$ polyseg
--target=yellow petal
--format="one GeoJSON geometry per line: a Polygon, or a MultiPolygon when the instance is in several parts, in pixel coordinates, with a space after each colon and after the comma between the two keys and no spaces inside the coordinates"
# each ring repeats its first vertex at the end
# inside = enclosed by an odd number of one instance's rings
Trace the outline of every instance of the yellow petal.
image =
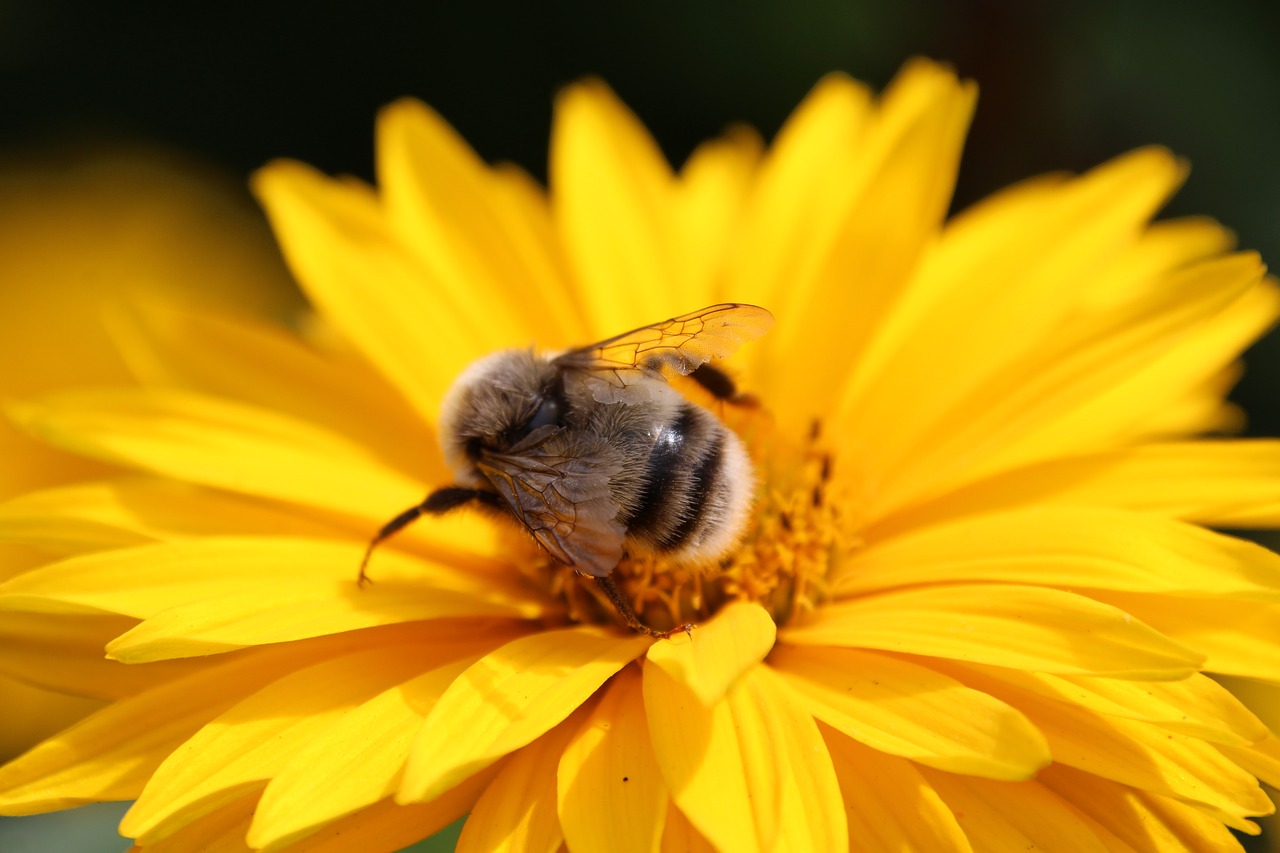
{"type": "MultiPolygon", "coordinates": [[[[1215,255],[1221,255],[1235,248],[1235,235],[1217,222],[1206,217],[1192,216],[1152,222],[1146,225],[1132,245],[1126,247],[1095,279],[1081,282],[1081,306],[1092,313],[1110,310],[1147,295],[1163,286],[1163,277],[1171,271],[1215,255]]],[[[1168,152],[1147,149],[1134,154],[1167,158],[1168,152]]],[[[1175,173],[1185,178],[1185,168],[1175,164],[1175,173]]]]}
{"type": "Polygon", "coordinates": [[[1128,849],[1105,828],[1068,802],[1038,782],[999,782],[970,777],[956,776],[925,768],[920,771],[956,815],[959,823],[975,850],[1054,850],[1105,853],[1122,853],[1128,849]]]}
{"type": "MultiPolygon", "coordinates": [[[[789,381],[791,364],[816,365],[838,388],[839,378],[854,365],[890,307],[901,297],[907,279],[925,246],[936,237],[950,199],[961,147],[976,95],[974,86],[957,81],[953,73],[926,62],[909,63],[886,91],[843,185],[838,166],[826,176],[841,193],[832,209],[807,208],[810,235],[793,265],[775,285],[775,302],[768,307],[788,322],[780,324],[756,355],[755,365],[765,377],[762,384],[780,421],[805,429],[813,417],[830,411],[829,402],[811,393],[812,384],[789,381]],[[849,269],[857,269],[857,287],[847,286],[849,269]]],[[[823,387],[822,375],[812,379],[823,387]]]]}
{"type": "Polygon", "coordinates": [[[1231,676],[1215,676],[1214,681],[1220,684],[1235,697],[1246,705],[1273,732],[1280,731],[1280,681],[1263,681],[1251,678],[1242,678],[1231,676]]]}
{"type": "Polygon", "coordinates": [[[68,728],[78,721],[101,709],[106,704],[103,700],[49,690],[25,680],[17,680],[0,672],[0,693],[5,699],[0,705],[0,762],[6,762],[22,754],[40,742],[68,728]]]}
{"type": "Polygon", "coordinates": [[[630,667],[618,672],[562,754],[557,775],[558,815],[567,845],[573,850],[610,850],[619,853],[655,853],[663,836],[669,796],[653,754],[643,702],[640,674],[630,667]]]}
{"type": "Polygon", "coordinates": [[[1218,744],[1242,746],[1256,742],[1266,736],[1267,728],[1241,702],[1210,678],[1197,674],[1181,681],[1159,682],[1134,682],[1116,679],[1063,676],[1007,670],[968,664],[969,668],[979,671],[999,680],[1048,698],[1081,706],[1101,714],[1142,721],[1218,744]]]}
{"type": "Polygon", "coordinates": [[[528,268],[508,227],[519,222],[502,216],[503,197],[490,170],[458,134],[438,114],[418,101],[403,99],[384,108],[379,115],[377,135],[377,172],[388,223],[403,244],[432,274],[432,295],[469,313],[467,326],[486,330],[474,346],[479,352],[527,344],[531,329],[555,345],[570,343],[575,324],[562,321],[568,302],[565,284],[547,280],[528,268]],[[537,299],[523,298],[537,293],[537,299]]]}
{"type": "Polygon", "coordinates": [[[737,236],[762,153],[762,141],[754,131],[744,127],[734,127],[722,138],[705,143],[696,148],[680,172],[676,211],[678,226],[674,234],[674,248],[687,281],[700,290],[688,294],[691,303],[701,296],[708,304],[743,298],[724,290],[722,271],[727,255],[737,236]],[[708,289],[707,285],[720,286],[719,290],[708,289]]]}
{"type": "Polygon", "coordinates": [[[1280,525],[1280,441],[1264,440],[1174,442],[1151,444],[1047,461],[1017,469],[977,482],[921,507],[913,507],[876,527],[877,538],[898,530],[929,526],[958,515],[978,514],[1013,506],[1055,504],[1127,508],[1212,526],[1246,528],[1280,525]]]}
{"type": "Polygon", "coordinates": [[[1091,402],[1121,384],[1132,372],[1161,357],[1209,318],[1226,307],[1259,281],[1263,271],[1256,257],[1244,253],[1206,261],[1176,273],[1158,293],[1125,308],[1087,321],[1083,318],[1065,326],[1066,331],[1049,337],[1038,349],[990,376],[981,386],[938,419],[903,458],[901,465],[886,473],[875,515],[884,514],[903,504],[994,473],[1054,456],[1092,451],[1146,412],[1152,400],[1136,393],[1107,407],[1089,435],[1060,431],[1058,427],[1091,402]]]}
{"type": "Polygon", "coordinates": [[[94,801],[135,799],[160,761],[196,731],[246,695],[300,667],[358,649],[377,647],[396,636],[394,632],[372,631],[272,647],[238,655],[109,706],[49,740],[0,769],[0,813],[21,814],[57,809],[94,801]]]}
{"type": "Polygon", "coordinates": [[[273,850],[289,846],[329,823],[393,796],[412,742],[428,710],[454,679],[473,662],[476,655],[468,655],[395,685],[354,708],[310,738],[273,774],[257,807],[247,837],[252,847],[273,850]]]}
{"type": "Polygon", "coordinates": [[[971,847],[952,812],[910,761],[888,755],[828,729],[824,729],[826,743],[839,779],[847,819],[852,850],[872,853],[891,850],[950,851],[969,853],[971,847]]]}
{"type": "Polygon", "coordinates": [[[742,689],[731,692],[728,698],[744,745],[750,735],[742,721],[757,716],[769,736],[756,741],[753,749],[743,750],[749,756],[758,748],[765,761],[750,770],[757,777],[752,787],[755,791],[767,791],[769,782],[761,780],[775,763],[780,773],[775,777],[779,786],[777,850],[846,850],[849,846],[849,836],[838,779],[824,740],[813,717],[794,691],[769,668],[761,666],[750,671],[742,680],[742,689]]]}
{"type": "Polygon", "coordinates": [[[790,644],[860,647],[970,661],[1063,674],[1086,674],[1142,680],[1174,680],[1186,677],[1197,669],[1202,657],[1115,608],[1075,594],[1050,589],[1004,585],[965,584],[906,589],[828,605],[803,624],[780,630],[779,641],[790,644]]]}
{"type": "Polygon", "coordinates": [[[159,540],[167,540],[222,533],[322,536],[336,534],[336,530],[316,520],[266,502],[160,478],[132,477],[105,482],[81,483],[32,492],[0,505],[0,535],[5,541],[29,544],[57,553],[101,550],[159,540]]]}
{"type": "Polygon", "coordinates": [[[774,307],[781,299],[786,283],[801,257],[832,239],[824,227],[849,203],[860,150],[872,115],[870,90],[843,74],[829,74],[820,81],[784,123],[761,166],[759,175],[749,198],[739,236],[730,259],[729,280],[733,299],[774,307]]]}
{"type": "Polygon", "coordinates": [[[1205,808],[1233,827],[1246,828],[1248,816],[1271,813],[1271,805],[1252,774],[1245,772],[1204,741],[1144,722],[1101,715],[1081,705],[1049,699],[1016,685],[999,670],[982,671],[951,665],[950,671],[970,685],[994,695],[1025,713],[1047,738],[1055,762],[1143,790],[1172,797],[1205,808]]]}
{"type": "Polygon", "coordinates": [[[203,662],[164,662],[141,666],[127,666],[104,658],[102,650],[110,640],[137,624],[135,619],[109,614],[67,614],[7,612],[0,619],[0,671],[26,682],[69,694],[109,699],[122,699],[201,668],[203,662]]]}
{"type": "Polygon", "coordinates": [[[48,441],[72,451],[191,482],[376,520],[418,502],[425,490],[421,482],[376,462],[363,447],[315,425],[261,408],[172,389],[118,389],[58,393],[37,402],[11,405],[10,412],[25,429],[48,441]]]}
{"type": "Polygon", "coordinates": [[[309,539],[212,537],[194,541],[156,544],[75,557],[20,576],[0,586],[0,609],[55,610],[71,607],[96,608],[148,620],[113,642],[110,652],[119,658],[140,661],[211,652],[379,625],[465,615],[528,617],[542,611],[542,606],[505,597],[501,578],[490,578],[390,553],[382,556],[380,581],[362,590],[355,584],[353,568],[359,564],[360,548],[352,544],[309,539]]]}
{"type": "Polygon", "coordinates": [[[1172,849],[1192,853],[1215,853],[1226,850],[1241,850],[1237,841],[1221,822],[1193,807],[1168,798],[1135,790],[1100,777],[1057,764],[1042,773],[1039,781],[1103,826],[1139,853],[1163,853],[1172,849]]]}
{"type": "Polygon", "coordinates": [[[456,848],[457,853],[480,853],[484,851],[505,850],[553,853],[560,848],[564,839],[557,815],[557,770],[566,747],[586,716],[584,709],[580,708],[563,722],[511,756],[476,804],[465,824],[456,848]]]}
{"type": "MultiPolygon", "coordinates": [[[[1188,333],[1173,337],[1167,349],[1128,370],[1124,376],[1068,412],[1011,451],[1013,458],[1039,459],[1062,452],[1060,448],[1093,448],[1124,443],[1126,439],[1175,437],[1189,427],[1192,434],[1219,423],[1227,424],[1220,400],[1240,376],[1232,364],[1249,345],[1273,325],[1280,310],[1280,293],[1271,281],[1263,280],[1245,288],[1219,310],[1208,308],[1188,333]]],[[[1221,264],[1205,264],[1205,286],[1215,276],[1228,294],[1233,290],[1235,271],[1229,255],[1221,264]]],[[[1007,467],[1011,462],[1003,458],[991,462],[993,468],[1007,467]]],[[[1241,268],[1248,269],[1249,255],[1238,256],[1241,268]]]]}
{"type": "Polygon", "coordinates": [[[566,87],[556,100],[549,166],[555,220],[562,237],[591,328],[602,338],[697,309],[682,300],[684,276],[674,261],[669,221],[674,215],[675,180],[665,158],[639,122],[602,82],[591,80],[566,87]]]}
{"type": "MultiPolygon", "coordinates": [[[[654,754],[673,801],[689,822],[715,849],[748,852],[771,849],[772,839],[763,839],[748,779],[744,749],[751,745],[740,742],[736,722],[726,699],[710,707],[703,706],[686,688],[655,665],[646,664],[643,677],[643,695],[654,754]]],[[[776,807],[776,803],[760,803],[760,811],[776,807]]]]}
{"type": "Polygon", "coordinates": [[[644,696],[655,754],[673,799],[692,824],[719,849],[746,850],[793,849],[846,849],[848,838],[835,772],[815,723],[785,685],[763,667],[756,667],[720,702],[706,709],[684,687],[655,665],[645,667],[644,696]]]}
{"type": "Polygon", "coordinates": [[[1262,781],[1274,788],[1280,781],[1280,738],[1270,732],[1255,743],[1245,746],[1226,744],[1218,744],[1218,749],[1233,762],[1262,781]]]}
{"type": "Polygon", "coordinates": [[[1131,593],[1099,592],[1096,597],[1124,610],[1181,644],[1205,656],[1202,668],[1209,672],[1280,682],[1280,605],[1206,599],[1197,600],[1131,593]]]}
{"type": "Polygon", "coordinates": [[[284,849],[287,853],[348,853],[352,850],[371,851],[394,851],[403,849],[439,831],[470,811],[483,791],[493,780],[502,765],[497,763],[456,785],[431,802],[398,806],[392,799],[384,800],[366,809],[327,825],[316,833],[284,849]]]}
{"type": "Polygon", "coordinates": [[[538,300],[546,305],[547,313],[556,315],[556,324],[546,329],[534,329],[540,343],[554,349],[567,345],[581,345],[593,338],[580,297],[568,270],[568,261],[556,230],[547,193],[544,187],[520,168],[500,162],[493,170],[494,189],[497,194],[495,213],[502,220],[512,251],[519,253],[521,266],[532,281],[529,292],[538,294],[538,300]],[[557,340],[552,329],[564,329],[564,340],[557,340]]]}
{"type": "Polygon", "coordinates": [[[1028,779],[1052,760],[1045,739],[1023,715],[998,700],[925,667],[883,655],[848,649],[813,647],[796,648],[783,645],[772,653],[769,664],[804,698],[806,706],[817,719],[876,750],[949,771],[1006,780],[1028,779]]]}
{"type": "Polygon", "coordinates": [[[927,583],[1001,582],[1035,584],[1072,589],[1107,589],[1199,598],[1210,597],[1280,601],[1280,556],[1252,543],[1147,513],[1078,506],[1032,506],[932,525],[894,538],[861,552],[843,568],[833,588],[837,597],[927,583]]]}
{"type": "MultiPolygon", "coordinates": [[[[1237,360],[1223,366],[1212,373],[1207,381],[1202,381],[1161,406],[1156,406],[1144,417],[1135,421],[1117,440],[1118,445],[1152,441],[1165,441],[1187,437],[1217,436],[1234,436],[1244,431],[1247,419],[1241,408],[1225,398],[1238,383],[1244,372],[1242,364],[1237,360]]],[[[1105,405],[1105,401],[1095,401],[1096,408],[1105,405]]],[[[1202,362],[1209,358],[1198,355],[1202,362]]],[[[1158,365],[1163,367],[1165,359],[1158,365]]]]}
{"type": "MultiPolygon", "coordinates": [[[[933,375],[939,370],[976,380],[982,360],[993,355],[975,336],[971,346],[966,331],[975,324],[990,324],[986,309],[1000,299],[1029,298],[1038,310],[1028,319],[1042,322],[1053,315],[1052,306],[1037,289],[1030,298],[1024,292],[1044,282],[1020,280],[1020,288],[1001,287],[999,283],[1010,279],[980,275],[980,271],[993,262],[993,254],[1021,245],[1007,236],[1031,215],[1050,209],[1049,201],[1064,183],[1060,176],[1045,175],[1005,188],[948,221],[932,245],[925,250],[900,299],[885,316],[860,359],[845,375],[837,377],[840,390],[833,408],[842,427],[856,442],[870,440],[894,453],[898,436],[876,423],[863,423],[846,417],[851,411],[874,412],[880,418],[890,404],[900,418],[914,421],[906,429],[921,429],[957,386],[941,388],[927,400],[912,401],[910,409],[902,409],[905,388],[920,376],[927,360],[933,375]],[[950,356],[946,365],[937,364],[936,350],[913,343],[922,340],[955,340],[959,331],[964,347],[950,356]],[[969,319],[961,330],[953,326],[954,310],[970,311],[967,300],[981,302],[985,310],[964,315],[969,319]],[[960,373],[952,362],[963,358],[967,372],[960,373]],[[938,306],[951,306],[951,312],[937,310],[938,306]]],[[[1022,334],[1021,327],[1005,330],[1012,347],[1022,334]]],[[[1028,259],[1009,260],[1021,277],[1028,259]]]]}
{"type": "MultiPolygon", "coordinates": [[[[0,541],[36,547],[55,553],[70,553],[140,544],[153,538],[133,528],[141,525],[113,499],[111,484],[93,483],[57,487],[30,493],[0,504],[0,541]]],[[[239,501],[226,502],[234,506],[239,501]]]]}
{"type": "Polygon", "coordinates": [[[685,685],[703,704],[709,706],[721,700],[739,679],[761,661],[773,646],[776,635],[776,626],[768,612],[758,604],[736,601],[721,609],[710,622],[699,626],[691,635],[677,634],[668,642],[656,643],[650,647],[647,657],[650,662],[666,671],[671,677],[685,685]]]}
{"type": "Polygon", "coordinates": [[[334,181],[301,164],[279,160],[255,174],[252,187],[266,209],[287,262],[312,301],[328,322],[361,351],[429,423],[434,423],[443,394],[466,364],[494,348],[485,344],[487,327],[477,313],[484,305],[450,300],[434,276],[387,233],[382,211],[368,188],[348,181],[334,181]]]}
{"type": "Polygon", "coordinates": [[[381,692],[449,659],[435,644],[416,642],[361,651],[310,666],[279,679],[226,711],[177,749],[156,769],[143,792],[121,823],[121,832],[145,842],[169,835],[193,817],[205,814],[247,791],[261,787],[294,757],[301,748],[349,711],[381,692]]]}
{"type": "Polygon", "coordinates": [[[946,423],[954,429],[953,409],[982,384],[1039,349],[1082,295],[1080,283],[1111,261],[1179,182],[1183,170],[1165,150],[1147,149],[1119,158],[1074,181],[1039,178],[1004,191],[950,222],[933,251],[927,253],[896,313],[888,317],[873,347],[849,377],[835,410],[853,445],[876,447],[876,458],[867,462],[880,474],[917,453],[929,431],[946,423]],[[929,396],[914,392],[921,387],[931,387],[929,396]],[[944,347],[949,357],[938,359],[939,347],[944,347]]]}
{"type": "Polygon", "coordinates": [[[513,641],[480,660],[456,680],[432,709],[411,751],[398,799],[408,802],[430,800],[499,758],[527,744],[562,721],[612,675],[640,655],[652,641],[645,637],[624,636],[585,626],[539,633],[513,641]]]}
{"type": "Polygon", "coordinates": [[[716,848],[696,829],[676,806],[674,802],[670,802],[667,809],[663,835],[661,842],[661,853],[716,853],[716,848]]]}
{"type": "Polygon", "coordinates": [[[134,371],[146,384],[176,386],[280,412],[351,439],[392,466],[429,483],[449,478],[437,447],[433,428],[420,419],[385,379],[366,363],[342,351],[319,352],[285,329],[237,318],[156,305],[142,305],[123,310],[112,317],[119,344],[134,371]]]}
{"type": "MultiPolygon", "coordinates": [[[[507,604],[419,584],[383,584],[377,593],[336,594],[331,590],[317,590],[302,583],[264,584],[250,597],[241,592],[172,607],[147,620],[109,643],[106,648],[109,657],[131,664],[223,653],[247,647],[386,625],[419,623],[458,626],[453,630],[506,630],[505,624],[477,616],[517,617],[517,611],[507,604]],[[281,612],[290,614],[287,620],[280,617],[281,612]]],[[[524,616],[537,610],[531,607],[524,616]]]]}
{"type": "MultiPolygon", "coordinates": [[[[359,524],[358,538],[368,540],[384,522],[406,508],[419,503],[427,487],[371,458],[363,447],[323,429],[266,410],[186,392],[153,389],[63,393],[41,405],[27,403],[20,406],[32,429],[87,453],[101,455],[177,479],[340,513],[335,523],[359,524]]],[[[440,545],[450,556],[507,553],[510,545],[499,545],[499,527],[492,520],[461,511],[414,526],[396,537],[388,548],[440,545]]],[[[382,550],[369,573],[376,578],[382,550]]]]}
{"type": "Polygon", "coordinates": [[[250,853],[251,849],[245,841],[245,833],[251,821],[260,791],[254,790],[217,809],[186,824],[173,834],[143,847],[135,845],[128,853],[186,853],[197,849],[203,853],[250,853]]]}

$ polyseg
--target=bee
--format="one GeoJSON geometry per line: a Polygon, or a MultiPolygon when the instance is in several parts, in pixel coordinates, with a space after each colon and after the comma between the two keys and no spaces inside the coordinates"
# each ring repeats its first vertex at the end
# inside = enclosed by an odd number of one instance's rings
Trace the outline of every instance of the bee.
{"type": "Polygon", "coordinates": [[[742,532],[754,493],[753,469],[741,440],[708,410],[689,401],[666,381],[687,374],[721,399],[736,400],[733,382],[707,362],[731,354],[739,344],[763,335],[774,323],[768,310],[747,304],[718,304],[559,354],[537,354],[529,349],[504,350],[480,359],[465,369],[446,394],[441,409],[441,445],[457,483],[440,488],[384,525],[368,545],[358,579],[363,584],[374,547],[422,515],[438,515],[471,503],[514,517],[552,557],[596,581],[632,629],[659,636],[640,621],[609,575],[627,553],[661,555],[682,563],[718,559],[736,544],[742,532]]]}

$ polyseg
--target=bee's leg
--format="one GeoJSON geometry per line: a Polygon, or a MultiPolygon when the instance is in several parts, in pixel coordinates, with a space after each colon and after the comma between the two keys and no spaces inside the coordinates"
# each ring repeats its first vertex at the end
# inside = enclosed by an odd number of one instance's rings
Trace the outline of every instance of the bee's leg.
{"type": "Polygon", "coordinates": [[[723,371],[709,363],[702,363],[688,376],[721,401],[732,400],[737,394],[736,386],[732,378],[723,371]]]}
{"type": "Polygon", "coordinates": [[[657,638],[664,639],[674,634],[682,631],[691,636],[693,625],[685,624],[668,631],[658,631],[644,624],[639,618],[634,609],[610,576],[597,577],[593,578],[599,587],[603,590],[625,622],[631,629],[643,634],[657,638]]]}
{"type": "Polygon", "coordinates": [[[753,407],[758,406],[759,402],[753,395],[739,392],[733,379],[725,372],[709,363],[705,363],[698,366],[689,376],[720,402],[736,406],[753,407]]]}
{"type": "Polygon", "coordinates": [[[439,488],[430,494],[419,504],[404,511],[385,524],[369,543],[359,568],[358,585],[363,586],[369,579],[366,574],[367,565],[376,546],[423,515],[439,515],[473,501],[478,501],[492,505],[499,496],[489,491],[455,486],[439,488]]]}

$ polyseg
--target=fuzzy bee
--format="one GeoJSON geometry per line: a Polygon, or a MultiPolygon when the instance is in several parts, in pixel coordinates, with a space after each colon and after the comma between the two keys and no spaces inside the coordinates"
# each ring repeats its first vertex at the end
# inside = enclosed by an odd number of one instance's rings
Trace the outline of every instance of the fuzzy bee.
{"type": "Polygon", "coordinates": [[[717,559],[737,543],[751,505],[754,483],[750,461],[740,439],[709,411],[688,401],[666,381],[669,376],[689,375],[718,397],[733,398],[733,382],[706,362],[729,355],[740,343],[762,336],[774,323],[768,310],[747,304],[719,304],[560,354],[541,355],[529,350],[504,350],[476,361],[459,376],[443,400],[441,422],[442,451],[458,482],[437,490],[383,526],[368,546],[358,577],[363,584],[370,555],[378,544],[423,514],[440,514],[472,502],[516,518],[552,557],[595,579],[633,630],[656,634],[642,623],[609,576],[626,552],[663,555],[681,563],[717,559]]]}

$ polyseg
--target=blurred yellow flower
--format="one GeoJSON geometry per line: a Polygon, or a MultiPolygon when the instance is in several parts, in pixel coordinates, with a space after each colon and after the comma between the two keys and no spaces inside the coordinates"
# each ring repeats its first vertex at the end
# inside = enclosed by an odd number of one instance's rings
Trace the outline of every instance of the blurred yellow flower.
{"type": "Polygon", "coordinates": [[[379,119],[378,191],[289,162],[269,165],[255,182],[289,263],[322,319],[306,343],[273,326],[154,306],[129,315],[126,352],[149,370],[146,388],[57,391],[9,407],[22,427],[59,447],[140,470],[139,476],[38,492],[0,507],[0,529],[11,539],[82,550],[0,584],[0,609],[32,636],[73,629],[86,641],[42,660],[64,682],[115,689],[115,703],[0,769],[0,810],[20,814],[94,800],[137,799],[120,828],[144,849],[395,850],[469,813],[458,849],[781,850],[1231,849],[1272,806],[1257,780],[1280,778],[1280,746],[1264,725],[1205,672],[1280,682],[1280,556],[1207,527],[1280,526],[1280,442],[1198,439],[1240,420],[1224,399],[1241,350],[1275,320],[1280,299],[1255,256],[1230,252],[1230,235],[1208,220],[1150,221],[1186,171],[1163,149],[1140,150],[1082,176],[1032,179],[944,221],[975,90],[941,67],[914,62],[880,99],[844,76],[822,81],[767,150],[746,130],[706,144],[674,175],[640,125],[601,83],[573,85],[557,102],[548,194],[512,167],[486,167],[440,118],[416,102],[395,103],[379,119]],[[746,538],[722,564],[690,567],[626,558],[613,575],[649,624],[699,623],[691,634],[658,641],[626,631],[585,585],[508,525],[462,512],[418,523],[378,552],[372,587],[357,589],[354,572],[369,536],[388,518],[451,478],[435,444],[443,392],[469,361],[500,348],[582,344],[723,300],[768,306],[778,326],[727,364],[761,406],[712,406],[747,442],[761,477],[746,538]],[[107,635],[107,662],[83,653],[107,635]]]}
{"type": "MultiPolygon", "coordinates": [[[[297,294],[272,248],[266,227],[226,177],[159,149],[125,147],[92,153],[70,149],[42,156],[13,154],[0,162],[0,256],[5,260],[0,321],[0,398],[34,395],[60,387],[131,381],[129,372],[101,320],[113,303],[158,299],[280,318],[297,307],[297,294]]],[[[18,663],[0,649],[0,759],[10,758],[116,695],[88,694],[59,674],[47,681],[32,662],[39,641],[24,633],[17,616],[0,624],[2,644],[24,644],[27,661],[18,663]]],[[[38,443],[0,419],[0,501],[40,488],[106,474],[109,466],[38,443]]],[[[0,544],[0,580],[48,560],[46,555],[21,545],[0,544]]]]}

